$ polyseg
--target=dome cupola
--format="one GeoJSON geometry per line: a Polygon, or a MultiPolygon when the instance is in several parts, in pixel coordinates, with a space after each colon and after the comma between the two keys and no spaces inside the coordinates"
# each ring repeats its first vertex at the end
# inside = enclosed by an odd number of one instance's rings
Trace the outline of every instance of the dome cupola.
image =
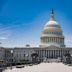
{"type": "Polygon", "coordinates": [[[43,47],[47,47],[51,45],[53,45],[59,47],[65,47],[64,42],[64,38],[62,30],[60,26],[56,20],[55,20],[53,8],[50,15],[50,19],[45,25],[43,31],[42,30],[41,41],[40,46],[43,47]]]}

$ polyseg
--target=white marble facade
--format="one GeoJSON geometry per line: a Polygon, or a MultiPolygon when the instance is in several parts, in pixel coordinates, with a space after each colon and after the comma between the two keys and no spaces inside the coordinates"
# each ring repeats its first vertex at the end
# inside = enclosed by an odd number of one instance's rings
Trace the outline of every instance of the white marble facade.
{"type": "Polygon", "coordinates": [[[48,59],[54,59],[61,58],[67,53],[68,53],[72,54],[72,48],[61,48],[54,46],[50,46],[48,47],[41,48],[39,47],[25,48],[14,48],[14,54],[13,52],[14,56],[14,58],[16,61],[25,60],[23,59],[27,60],[27,59],[31,61],[32,61],[32,57],[30,56],[34,53],[37,53],[39,58],[39,59],[43,61],[45,58],[48,59]]]}
{"type": "Polygon", "coordinates": [[[40,60],[44,60],[45,58],[48,59],[55,59],[63,57],[66,53],[70,53],[72,56],[72,48],[68,48],[64,47],[66,48],[61,48],[54,46],[50,46],[48,47],[41,48],[39,47],[35,47],[25,48],[27,47],[21,48],[12,48],[14,49],[6,48],[8,49],[4,48],[1,48],[0,51],[0,60],[3,60],[10,61],[11,58],[14,60],[12,61],[19,62],[21,60],[27,60],[32,61],[32,59],[31,54],[36,53],[37,53],[40,60]],[[13,56],[12,58],[11,56],[11,52],[10,54],[11,50],[13,50],[13,56]]]}

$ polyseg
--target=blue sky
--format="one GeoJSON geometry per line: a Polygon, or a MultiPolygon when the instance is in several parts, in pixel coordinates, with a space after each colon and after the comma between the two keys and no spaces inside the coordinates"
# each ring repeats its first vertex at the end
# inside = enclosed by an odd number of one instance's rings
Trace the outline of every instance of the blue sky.
{"type": "Polygon", "coordinates": [[[66,0],[68,1],[64,0],[0,0],[0,42],[2,42],[2,44],[0,46],[7,47],[23,47],[27,44],[30,44],[32,46],[38,46],[40,42],[40,39],[41,33],[46,22],[49,20],[50,16],[51,9],[53,8],[55,13],[55,17],[57,21],[58,21],[61,26],[64,33],[65,38],[65,42],[66,46],[68,46],[72,47],[72,0],[66,0]]]}

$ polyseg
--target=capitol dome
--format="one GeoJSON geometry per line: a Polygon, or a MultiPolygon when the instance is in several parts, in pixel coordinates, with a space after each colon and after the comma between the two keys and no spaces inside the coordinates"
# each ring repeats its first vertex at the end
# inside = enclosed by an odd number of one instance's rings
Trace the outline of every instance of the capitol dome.
{"type": "Polygon", "coordinates": [[[50,20],[46,23],[42,32],[41,39],[40,47],[47,47],[53,45],[54,46],[61,47],[65,47],[64,42],[64,38],[62,30],[60,26],[56,20],[55,20],[54,16],[54,12],[53,9],[50,16],[50,20]]]}

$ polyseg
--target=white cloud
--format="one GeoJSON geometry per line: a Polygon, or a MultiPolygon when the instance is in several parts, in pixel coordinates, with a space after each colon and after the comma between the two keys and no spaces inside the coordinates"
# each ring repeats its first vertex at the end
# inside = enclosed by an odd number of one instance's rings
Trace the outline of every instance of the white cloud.
{"type": "Polygon", "coordinates": [[[4,37],[0,37],[0,40],[4,40],[9,38],[4,37]]]}
{"type": "Polygon", "coordinates": [[[67,35],[65,38],[65,43],[68,47],[72,47],[72,35],[67,35]]]}
{"type": "Polygon", "coordinates": [[[11,31],[10,28],[7,26],[3,26],[1,23],[0,26],[0,40],[3,40],[8,39],[9,35],[10,37],[12,33],[12,29],[11,31]]]}

